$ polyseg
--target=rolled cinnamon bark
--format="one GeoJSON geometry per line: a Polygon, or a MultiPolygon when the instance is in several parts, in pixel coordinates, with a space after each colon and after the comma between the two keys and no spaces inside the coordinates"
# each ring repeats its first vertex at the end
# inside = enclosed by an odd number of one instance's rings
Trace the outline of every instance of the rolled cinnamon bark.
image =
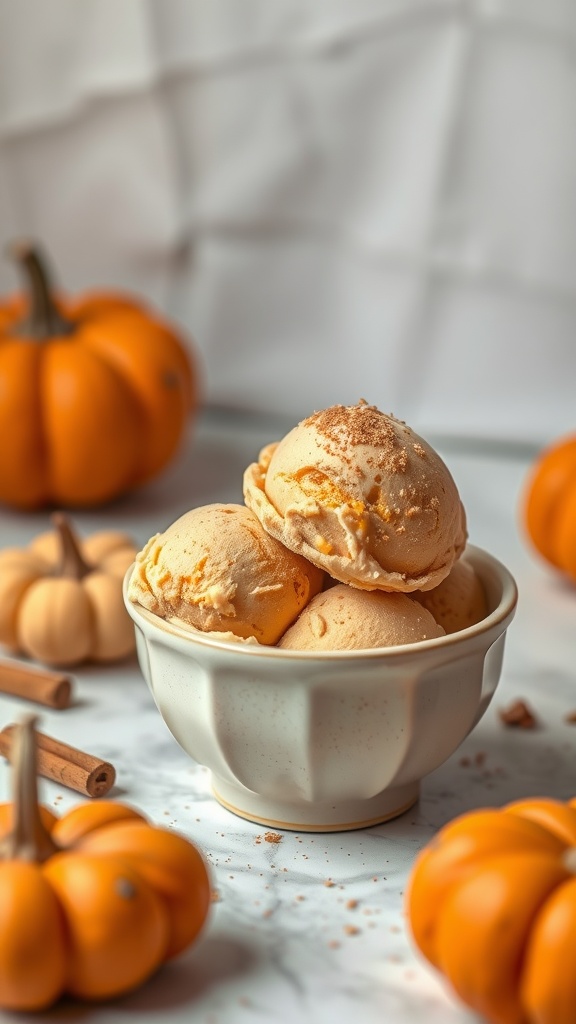
{"type": "Polygon", "coordinates": [[[0,693],[19,697],[57,709],[64,709],[70,706],[72,691],[72,681],[68,676],[58,673],[21,664],[7,660],[0,659],[0,693]]]}
{"type": "MultiPolygon", "coordinates": [[[[112,764],[40,732],[36,732],[37,752],[37,764],[39,774],[87,796],[94,798],[101,797],[107,794],[115,782],[116,773],[112,764]]],[[[15,725],[11,724],[0,730],[0,753],[10,761],[15,725]]]]}

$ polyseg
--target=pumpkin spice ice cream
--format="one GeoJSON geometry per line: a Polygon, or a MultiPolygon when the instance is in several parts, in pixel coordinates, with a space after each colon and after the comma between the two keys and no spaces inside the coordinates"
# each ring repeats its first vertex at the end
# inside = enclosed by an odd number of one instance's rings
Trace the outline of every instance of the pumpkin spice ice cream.
{"type": "Polygon", "coordinates": [[[308,651],[328,651],[376,648],[409,644],[445,635],[445,631],[428,610],[404,593],[362,590],[342,584],[338,584],[314,597],[277,644],[281,649],[308,651]]]}
{"type": "Polygon", "coordinates": [[[196,508],[183,515],[164,532],[151,538],[137,557],[128,588],[128,598],[162,618],[202,630],[240,639],[254,639],[262,644],[275,644],[312,597],[322,588],[324,573],[301,556],[289,550],[263,530],[256,516],[245,505],[213,504],[196,508]]]}
{"type": "Polygon", "coordinates": [[[305,418],[279,442],[263,448],[258,461],[247,468],[244,475],[244,499],[270,535],[341,582],[362,589],[406,592],[432,590],[446,577],[464,549],[467,538],[465,512],[450,471],[435,450],[404,423],[361,400],[356,406],[336,405],[305,418]]]}
{"type": "Polygon", "coordinates": [[[482,620],[488,614],[488,605],[483,587],[472,565],[463,558],[458,560],[447,577],[435,589],[424,592],[414,592],[410,596],[430,612],[447,633],[452,633],[468,627],[482,620]]]}

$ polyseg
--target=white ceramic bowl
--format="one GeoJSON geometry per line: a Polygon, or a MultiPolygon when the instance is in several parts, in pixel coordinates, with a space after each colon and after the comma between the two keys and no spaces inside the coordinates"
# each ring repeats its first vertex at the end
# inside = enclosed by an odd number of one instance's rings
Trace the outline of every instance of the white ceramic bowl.
{"type": "Polygon", "coordinates": [[[483,715],[499,682],[507,627],[513,618],[517,600],[516,584],[507,569],[487,552],[469,545],[463,557],[470,560],[483,582],[490,612],[480,623],[445,637],[403,646],[335,653],[298,652],[223,641],[172,625],[129,601],[125,595],[131,568],[124,582],[125,604],[135,624],[139,663],[162,717],[178,742],[193,759],[210,768],[214,795],[221,804],[238,815],[269,826],[305,831],[333,831],[371,826],[404,812],[418,799],[420,779],[443,763],[456,749],[483,715]]]}

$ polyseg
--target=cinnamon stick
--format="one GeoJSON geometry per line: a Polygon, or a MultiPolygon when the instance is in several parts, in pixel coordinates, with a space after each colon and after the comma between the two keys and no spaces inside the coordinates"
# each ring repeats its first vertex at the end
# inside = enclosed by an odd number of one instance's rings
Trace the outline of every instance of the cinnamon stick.
{"type": "Polygon", "coordinates": [[[43,669],[39,669],[5,660],[0,660],[0,693],[8,694],[19,697],[57,709],[64,709],[71,705],[72,683],[69,676],[43,669]]]}
{"type": "MultiPolygon", "coordinates": [[[[94,798],[106,795],[114,784],[116,775],[113,765],[94,756],[37,731],[36,735],[37,749],[37,762],[39,774],[87,796],[94,798]]],[[[0,730],[0,752],[7,760],[11,760],[14,732],[18,727],[13,723],[0,730]]]]}

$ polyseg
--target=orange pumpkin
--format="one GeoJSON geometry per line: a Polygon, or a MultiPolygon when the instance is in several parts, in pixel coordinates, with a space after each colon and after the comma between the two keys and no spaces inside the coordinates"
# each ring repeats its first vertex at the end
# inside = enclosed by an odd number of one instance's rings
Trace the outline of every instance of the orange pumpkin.
{"type": "Polygon", "coordinates": [[[64,507],[87,507],[99,505],[151,479],[165,467],[178,448],[197,399],[197,379],[192,355],[175,331],[143,305],[123,295],[105,292],[72,299],[52,295],[43,262],[34,248],[21,245],[15,252],[28,284],[28,297],[17,296],[0,303],[0,480],[0,501],[23,510],[54,504],[64,507]]]}
{"type": "Polygon", "coordinates": [[[210,881],[204,858],[194,845],[175,832],[153,827],[139,812],[111,800],[78,806],[60,818],[37,804],[34,718],[30,717],[20,725],[14,749],[15,802],[0,806],[0,1008],[33,1011],[50,1006],[65,992],[84,999],[106,999],[122,994],[143,982],[168,958],[176,955],[195,941],[207,918],[210,904],[210,881]]]}
{"type": "Polygon", "coordinates": [[[576,436],[569,436],[554,443],[542,452],[532,467],[522,500],[522,510],[526,531],[534,547],[546,561],[576,581],[576,436]]]}
{"type": "Polygon", "coordinates": [[[574,1024],[576,1008],[576,972],[572,969],[576,935],[576,799],[565,803],[550,799],[534,798],[516,802],[499,809],[477,810],[464,815],[447,824],[417,858],[411,874],[406,899],[407,913],[414,941],[426,958],[446,977],[462,1000],[493,1024],[574,1024]]]}

